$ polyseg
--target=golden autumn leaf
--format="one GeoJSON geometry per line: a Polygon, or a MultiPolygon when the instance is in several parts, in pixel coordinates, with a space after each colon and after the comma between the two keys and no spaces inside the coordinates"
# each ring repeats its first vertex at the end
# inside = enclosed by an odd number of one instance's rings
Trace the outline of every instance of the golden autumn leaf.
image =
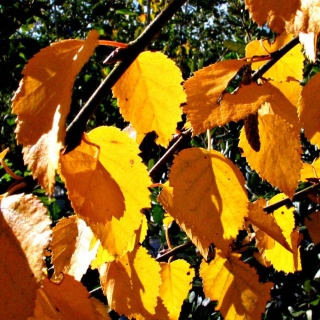
{"type": "MultiPolygon", "coordinates": [[[[303,79],[304,57],[301,51],[301,45],[297,45],[276,62],[268,71],[263,74],[264,78],[268,78],[272,79],[276,81],[286,81],[290,78],[293,78],[299,81],[303,79]]],[[[270,44],[268,40],[255,40],[249,43],[246,47],[246,56],[249,57],[263,55],[267,55],[278,50],[291,40],[293,39],[293,35],[283,33],[276,38],[275,42],[270,44]]],[[[252,64],[252,70],[257,70],[266,62],[262,61],[260,62],[256,62],[252,64]]]]}
{"type": "Polygon", "coordinates": [[[112,89],[114,97],[117,98],[121,113],[126,121],[130,122],[138,134],[145,134],[149,132],[155,131],[158,137],[156,141],[163,147],[167,147],[175,131],[178,122],[181,121],[181,112],[180,105],[185,102],[186,97],[181,84],[183,80],[181,72],[172,60],[168,59],[165,55],[159,52],[153,52],[147,51],[140,54],[137,58],[117,82],[112,89]]]}
{"type": "Polygon", "coordinates": [[[319,231],[320,227],[320,212],[318,211],[319,212],[315,212],[310,215],[307,216],[304,221],[306,228],[307,226],[308,232],[314,244],[317,245],[320,243],[320,235],[319,231]]]}
{"type": "Polygon", "coordinates": [[[39,182],[48,193],[52,194],[54,189],[55,177],[55,173],[58,166],[60,151],[64,146],[66,118],[70,108],[73,84],[77,75],[80,71],[82,67],[89,59],[93,53],[95,48],[98,44],[98,32],[92,30],[88,35],[87,40],[67,40],[55,43],[50,46],[43,49],[30,60],[23,71],[24,76],[16,93],[13,99],[12,112],[17,115],[16,139],[18,143],[23,145],[24,162],[30,167],[34,178],[37,178],[39,182]]]}
{"type": "Polygon", "coordinates": [[[181,224],[183,224],[185,229],[190,229],[191,234],[189,233],[191,239],[195,245],[203,249],[209,247],[212,242],[226,254],[228,254],[230,242],[235,238],[242,227],[248,210],[248,200],[244,186],[245,182],[241,173],[237,167],[228,159],[218,152],[213,150],[209,151],[198,148],[182,150],[175,159],[169,175],[170,186],[173,187],[173,206],[174,210],[168,212],[181,224]]]}
{"type": "Polygon", "coordinates": [[[99,246],[99,242],[96,242],[94,246],[91,249],[91,244],[94,236],[91,230],[84,221],[76,216],[72,216],[68,218],[62,218],[53,229],[51,246],[52,256],[52,262],[54,266],[54,272],[57,277],[61,273],[72,275],[77,281],[80,281],[82,277],[86,272],[90,264],[95,257],[99,246]]]}
{"type": "MultiPolygon", "coordinates": [[[[274,245],[267,248],[261,244],[262,241],[266,241],[266,237],[270,237],[268,235],[264,234],[262,230],[259,230],[260,235],[256,231],[257,237],[261,239],[257,244],[259,251],[264,255],[267,260],[271,262],[274,268],[278,271],[283,271],[287,273],[293,272],[301,270],[301,265],[300,254],[298,248],[299,244],[298,242],[299,234],[297,229],[295,229],[295,222],[293,213],[294,209],[293,207],[289,208],[283,206],[273,212],[273,216],[277,223],[281,229],[286,241],[290,245],[291,251],[285,249],[283,245],[273,239],[274,245]]],[[[286,197],[284,194],[278,194],[269,200],[268,204],[274,203],[286,197]]]]}
{"type": "Polygon", "coordinates": [[[300,42],[303,44],[305,51],[306,56],[314,63],[316,59],[316,51],[318,35],[320,32],[320,21],[319,17],[320,11],[320,4],[318,0],[301,0],[301,4],[300,8],[296,11],[295,15],[286,24],[286,30],[289,32],[294,34],[299,37],[300,42]]]}
{"type": "Polygon", "coordinates": [[[259,123],[259,131],[261,146],[259,153],[253,150],[247,140],[243,128],[240,135],[239,147],[243,149],[243,153],[252,169],[257,171],[261,178],[266,180],[277,187],[291,198],[295,192],[300,176],[300,170],[302,166],[301,157],[302,152],[299,137],[299,131],[293,128],[286,121],[274,114],[266,114],[258,117],[259,123]]]}
{"type": "Polygon", "coordinates": [[[200,268],[200,276],[202,277],[205,296],[210,297],[211,300],[218,300],[218,309],[222,314],[225,319],[237,319],[254,320],[260,318],[265,309],[266,302],[270,299],[270,290],[273,284],[269,283],[261,284],[255,270],[240,260],[240,254],[232,253],[227,260],[220,251],[217,251],[216,257],[209,264],[202,260],[200,268]]]}
{"type": "Polygon", "coordinates": [[[44,250],[48,247],[51,237],[51,231],[50,227],[51,221],[47,213],[47,209],[39,199],[32,195],[18,194],[3,198],[0,207],[2,213],[9,226],[10,226],[27,258],[31,269],[37,282],[41,282],[43,275],[43,268],[45,267],[43,259],[44,250]]]}
{"type": "Polygon", "coordinates": [[[303,167],[301,170],[301,181],[307,181],[308,178],[314,178],[319,179],[320,177],[320,158],[316,158],[312,163],[313,164],[307,163],[303,163],[303,167]]]}
{"type": "Polygon", "coordinates": [[[260,198],[255,203],[249,203],[249,213],[247,219],[251,224],[263,231],[271,238],[281,244],[285,248],[291,252],[291,248],[282,232],[282,230],[276,222],[272,214],[267,214],[263,209],[266,203],[265,199],[260,198]]]}
{"type": "Polygon", "coordinates": [[[28,320],[47,320],[51,319],[53,320],[68,319],[91,320],[95,320],[110,319],[107,313],[103,311],[102,303],[95,299],[89,298],[89,294],[85,287],[79,282],[69,275],[64,275],[62,282],[58,284],[53,283],[47,278],[45,279],[43,288],[37,290],[37,294],[36,305],[33,317],[28,318],[28,320]]]}
{"type": "Polygon", "coordinates": [[[177,260],[167,263],[160,263],[161,268],[161,272],[162,283],[160,287],[160,296],[169,312],[169,316],[170,320],[174,320],[179,319],[182,304],[188,293],[191,288],[192,280],[195,275],[195,271],[191,267],[185,260],[177,260]]]}
{"type": "Polygon", "coordinates": [[[299,101],[298,114],[299,112],[300,125],[304,128],[306,137],[309,139],[312,144],[316,144],[320,147],[320,128],[319,124],[320,116],[320,112],[317,101],[320,97],[319,84],[320,86],[320,74],[318,73],[309,81],[303,89],[299,101]]]}
{"type": "Polygon", "coordinates": [[[282,33],[285,28],[285,22],[290,20],[295,16],[296,12],[300,7],[300,0],[292,0],[288,1],[284,0],[271,0],[267,1],[263,0],[245,0],[246,9],[248,9],[250,13],[251,17],[257,24],[261,26],[266,23],[268,24],[269,28],[278,33],[282,33]]]}
{"type": "MultiPolygon", "coordinates": [[[[83,204],[87,209],[85,218],[82,212],[79,213],[85,220],[108,253],[109,261],[113,260],[116,257],[123,255],[134,240],[136,230],[140,227],[143,215],[140,210],[150,206],[149,192],[148,188],[152,183],[146,168],[142,163],[141,159],[138,155],[140,151],[137,144],[125,133],[114,127],[100,127],[91,131],[85,138],[86,142],[75,149],[74,151],[80,150],[79,157],[83,157],[83,151],[89,147],[89,152],[85,151],[85,163],[90,167],[90,161],[95,151],[100,150],[96,157],[99,166],[97,174],[105,171],[104,176],[112,179],[112,184],[102,185],[106,183],[102,178],[99,178],[100,185],[93,184],[94,189],[90,191],[90,198],[87,194],[82,194],[83,204]],[[125,210],[122,215],[117,214],[108,216],[107,208],[122,208],[125,204],[125,210]],[[96,217],[97,211],[101,209],[101,217],[105,216],[107,218],[105,222],[97,221],[96,217]],[[100,194],[101,189],[110,194],[100,194]],[[118,191],[119,189],[123,196],[124,202],[118,191]],[[116,190],[110,190],[113,186],[116,190]],[[102,208],[98,209],[101,204],[102,208]],[[105,205],[103,201],[107,202],[105,205]]],[[[77,173],[71,171],[76,167],[72,162],[68,163],[69,158],[62,157],[61,173],[65,179],[67,188],[69,192],[72,183],[72,193],[74,194],[86,189],[81,183],[77,184],[73,184],[73,178],[77,173]],[[69,176],[67,177],[62,166],[65,168],[70,167],[69,176]],[[67,159],[64,164],[64,159],[67,159]]],[[[68,192],[68,194],[73,206],[75,200],[68,192]]],[[[77,161],[79,155],[75,155],[70,161],[77,161]]],[[[85,171],[87,170],[85,166],[82,169],[80,163],[78,168],[85,171]]],[[[74,211],[78,214],[77,206],[74,211]]]]}
{"type": "Polygon", "coordinates": [[[0,293],[1,298],[0,303],[1,317],[4,319],[11,319],[16,320],[25,319],[33,314],[34,302],[38,285],[31,269],[24,251],[22,250],[20,241],[19,241],[8,223],[4,218],[2,213],[0,211],[0,254],[2,258],[0,266],[0,280],[1,284],[0,293]]]}
{"type": "Polygon", "coordinates": [[[187,96],[187,105],[183,107],[183,112],[187,114],[188,120],[193,128],[193,135],[199,134],[218,125],[216,121],[220,119],[220,106],[218,102],[222,94],[228,85],[229,82],[246,63],[246,62],[239,60],[228,60],[216,63],[195,72],[193,77],[189,78],[184,84],[185,89],[187,96]]]}
{"type": "Polygon", "coordinates": [[[153,319],[155,313],[155,309],[157,305],[157,298],[159,295],[159,287],[161,283],[160,266],[154,259],[149,256],[145,248],[141,247],[128,253],[118,260],[105,264],[99,268],[100,278],[103,291],[107,298],[110,308],[114,309],[117,313],[126,315],[128,318],[143,319],[153,319]]]}
{"type": "Polygon", "coordinates": [[[63,180],[65,181],[68,192],[68,196],[71,202],[73,208],[77,214],[92,223],[100,223],[104,224],[109,221],[114,217],[120,219],[123,215],[125,208],[125,199],[120,187],[103,165],[100,159],[100,147],[91,142],[87,134],[84,133],[79,146],[67,154],[61,156],[60,161],[60,173],[63,180]]]}

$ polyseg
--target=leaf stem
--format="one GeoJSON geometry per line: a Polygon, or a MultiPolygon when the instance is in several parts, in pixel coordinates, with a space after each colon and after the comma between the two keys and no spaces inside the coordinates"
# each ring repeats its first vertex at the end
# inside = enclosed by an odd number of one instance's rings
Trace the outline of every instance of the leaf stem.
{"type": "Polygon", "coordinates": [[[295,193],[292,199],[292,200],[288,197],[285,198],[277,202],[267,206],[263,208],[264,211],[268,213],[270,213],[279,208],[282,206],[290,204],[295,200],[301,196],[305,195],[311,192],[320,188],[320,183],[318,183],[304,189],[300,191],[295,193]]]}
{"type": "Polygon", "coordinates": [[[179,251],[180,251],[191,246],[193,242],[189,241],[181,245],[175,247],[171,250],[157,257],[155,260],[159,262],[165,260],[169,258],[175,254],[179,251]]]}
{"type": "Polygon", "coordinates": [[[153,39],[162,28],[173,16],[187,0],[173,0],[149,25],[139,37],[132,42],[130,42],[128,47],[125,51],[122,61],[117,64],[96,90],[68,127],[65,142],[66,147],[65,149],[65,153],[72,151],[80,143],[82,132],[84,132],[88,120],[102,101],[107,96],[106,92],[110,91],[115,84],[137,57],[153,39]]]}

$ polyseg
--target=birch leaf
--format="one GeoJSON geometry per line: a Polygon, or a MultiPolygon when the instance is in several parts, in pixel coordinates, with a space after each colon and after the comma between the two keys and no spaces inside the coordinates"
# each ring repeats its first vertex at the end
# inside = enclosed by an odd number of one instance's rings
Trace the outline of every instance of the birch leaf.
{"type": "Polygon", "coordinates": [[[98,31],[91,31],[86,41],[80,40],[67,40],[55,43],[50,46],[43,49],[30,60],[23,72],[24,76],[16,93],[13,99],[12,112],[17,115],[16,139],[18,143],[23,145],[24,162],[30,167],[34,178],[37,178],[42,187],[50,194],[54,192],[55,173],[58,166],[60,151],[64,146],[66,118],[69,112],[71,103],[72,89],[75,79],[84,64],[89,60],[98,44],[98,31]]]}

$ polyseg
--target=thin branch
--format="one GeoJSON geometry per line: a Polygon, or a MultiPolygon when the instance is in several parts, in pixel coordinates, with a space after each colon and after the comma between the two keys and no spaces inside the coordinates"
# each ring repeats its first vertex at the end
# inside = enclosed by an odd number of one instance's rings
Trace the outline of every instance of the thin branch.
{"type": "Polygon", "coordinates": [[[320,183],[317,183],[302,190],[294,194],[292,200],[288,197],[285,198],[277,202],[267,206],[263,209],[265,212],[270,213],[279,208],[285,205],[291,204],[292,202],[292,201],[296,200],[300,197],[305,195],[315,190],[320,189],[320,183]]]}
{"type": "Polygon", "coordinates": [[[137,39],[130,43],[124,54],[123,60],[117,64],[106,78],[100,85],[87,102],[74,119],[67,129],[66,141],[65,142],[66,148],[65,153],[69,152],[75,148],[80,143],[82,132],[84,132],[86,124],[88,120],[103,100],[107,95],[106,93],[111,90],[111,89],[123,74],[137,57],[153,39],[162,28],[173,16],[187,0],[173,0],[144,31],[137,39]]]}
{"type": "Polygon", "coordinates": [[[256,81],[267,71],[281,58],[299,43],[299,39],[297,36],[281,48],[278,50],[270,54],[271,58],[272,59],[267,62],[255,72],[252,76],[252,81],[256,81]]]}
{"type": "Polygon", "coordinates": [[[187,130],[180,135],[176,141],[166,152],[150,170],[149,173],[150,177],[153,178],[160,169],[167,163],[169,159],[174,153],[177,149],[180,144],[185,138],[190,136],[191,132],[191,130],[187,130]]]}
{"type": "Polygon", "coordinates": [[[178,252],[185,249],[186,248],[190,247],[193,244],[191,243],[193,242],[189,241],[183,244],[173,248],[172,250],[168,251],[162,255],[158,256],[155,260],[159,262],[165,260],[166,260],[178,252]]]}

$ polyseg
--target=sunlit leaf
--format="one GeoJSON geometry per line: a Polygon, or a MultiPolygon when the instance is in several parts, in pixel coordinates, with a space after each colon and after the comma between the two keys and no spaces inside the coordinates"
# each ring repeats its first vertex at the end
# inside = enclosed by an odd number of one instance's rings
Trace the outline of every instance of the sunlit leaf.
{"type": "Polygon", "coordinates": [[[0,294],[1,297],[0,302],[1,317],[4,319],[25,319],[33,314],[34,302],[38,285],[34,276],[33,272],[30,267],[26,256],[22,248],[20,242],[16,237],[7,221],[4,218],[2,213],[0,211],[0,254],[2,258],[0,266],[0,283],[1,281],[0,294]]]}
{"type": "Polygon", "coordinates": [[[288,1],[284,0],[271,0],[267,1],[261,0],[245,0],[245,4],[247,9],[248,9],[253,20],[261,26],[266,23],[274,31],[278,33],[282,33],[285,28],[285,21],[289,21],[296,14],[296,10],[300,8],[300,0],[292,0],[288,1]]]}
{"type": "MultiPolygon", "coordinates": [[[[268,71],[263,74],[263,78],[269,78],[278,81],[287,81],[289,77],[300,81],[303,77],[304,57],[301,51],[301,45],[297,45],[276,62],[268,71]]],[[[249,43],[246,48],[246,56],[250,57],[260,55],[267,55],[278,50],[291,40],[294,36],[284,33],[277,37],[274,43],[270,44],[268,40],[255,40],[249,43]]],[[[256,70],[262,66],[266,62],[264,61],[252,63],[252,69],[256,70]]],[[[290,4],[291,7],[291,1],[290,4]]]]}
{"type": "Polygon", "coordinates": [[[181,306],[189,291],[191,287],[192,280],[195,274],[194,270],[190,268],[190,265],[184,260],[176,260],[169,263],[161,263],[161,273],[162,283],[160,287],[160,296],[169,312],[169,318],[173,320],[178,319],[181,311],[181,306]]]}
{"type": "Polygon", "coordinates": [[[240,138],[239,147],[243,149],[243,153],[252,169],[258,172],[262,179],[269,181],[272,185],[276,186],[290,197],[294,195],[300,176],[300,171],[302,164],[300,158],[302,152],[299,137],[299,132],[291,127],[285,120],[274,114],[266,114],[258,117],[261,147],[259,152],[252,149],[245,136],[244,130],[241,131],[240,138]]]}
{"type": "Polygon", "coordinates": [[[17,194],[5,198],[1,201],[0,208],[3,215],[9,226],[10,226],[27,258],[28,262],[36,280],[36,281],[41,282],[43,275],[44,262],[43,259],[44,251],[49,245],[51,235],[51,231],[50,227],[51,221],[47,213],[46,207],[33,195],[17,194]]]}
{"type": "Polygon", "coordinates": [[[89,60],[98,44],[98,33],[91,30],[86,41],[80,40],[67,40],[55,43],[50,46],[43,49],[30,60],[23,71],[24,76],[20,83],[20,86],[13,99],[12,112],[17,115],[17,123],[16,134],[17,142],[23,145],[24,162],[30,167],[34,178],[37,178],[40,184],[51,194],[53,193],[55,180],[55,172],[58,166],[59,157],[60,151],[64,145],[66,118],[69,112],[71,103],[72,89],[75,79],[84,64],[89,60]]]}
{"type": "Polygon", "coordinates": [[[184,224],[186,229],[190,229],[192,233],[192,240],[197,246],[200,242],[200,247],[205,248],[209,247],[212,242],[220,249],[227,254],[229,250],[229,246],[232,241],[237,236],[239,229],[243,227],[244,218],[247,214],[247,209],[248,202],[246,192],[244,188],[244,179],[240,171],[232,162],[217,151],[208,151],[198,148],[182,150],[175,159],[169,176],[170,186],[173,187],[173,212],[168,212],[182,224],[184,224]]]}
{"type": "Polygon", "coordinates": [[[157,298],[159,295],[159,287],[161,282],[160,269],[160,265],[153,259],[149,256],[145,248],[141,247],[127,254],[120,259],[104,265],[99,268],[101,284],[103,291],[107,298],[110,307],[120,314],[125,314],[128,318],[143,319],[152,319],[155,314],[155,310],[157,303],[157,298]]]}
{"type": "Polygon", "coordinates": [[[319,179],[320,177],[320,158],[316,158],[311,164],[309,163],[303,163],[303,167],[301,170],[301,181],[307,181],[308,178],[314,178],[319,179]]]}
{"type": "Polygon", "coordinates": [[[90,246],[93,238],[93,234],[91,230],[82,219],[79,219],[76,215],[71,217],[61,219],[53,229],[51,246],[52,254],[52,262],[54,266],[54,271],[57,276],[62,272],[73,276],[76,280],[80,281],[82,277],[86,272],[92,260],[95,258],[99,243],[97,242],[91,249],[90,246]]]}
{"type": "Polygon", "coordinates": [[[320,125],[319,127],[320,112],[318,104],[318,100],[320,97],[320,92],[319,88],[320,82],[320,72],[311,79],[303,89],[299,101],[299,106],[298,110],[300,121],[301,126],[305,129],[305,134],[312,144],[316,144],[320,147],[320,125]]]}
{"type": "Polygon", "coordinates": [[[181,72],[177,66],[162,53],[146,51],[140,54],[138,57],[117,82],[113,88],[113,95],[118,99],[118,103],[121,112],[125,120],[130,122],[138,134],[145,134],[149,132],[155,131],[158,136],[156,142],[165,147],[167,147],[172,136],[175,132],[177,122],[181,121],[181,112],[180,105],[185,102],[186,98],[181,84],[183,80],[181,72]]]}
{"type": "Polygon", "coordinates": [[[241,319],[252,320],[260,318],[265,309],[266,302],[270,299],[270,290],[273,284],[269,283],[261,284],[255,270],[240,260],[240,254],[232,253],[227,260],[218,250],[214,260],[209,264],[204,261],[201,263],[200,274],[203,280],[203,287],[205,295],[212,300],[218,300],[218,309],[222,314],[225,319],[241,319]]]}
{"type": "Polygon", "coordinates": [[[229,82],[245,64],[245,62],[240,60],[228,60],[216,63],[195,72],[193,77],[189,78],[184,85],[187,96],[187,105],[183,107],[183,111],[187,116],[193,128],[193,134],[196,135],[201,133],[208,129],[210,129],[217,125],[220,118],[220,106],[218,102],[222,94],[228,85],[229,82]]]}

